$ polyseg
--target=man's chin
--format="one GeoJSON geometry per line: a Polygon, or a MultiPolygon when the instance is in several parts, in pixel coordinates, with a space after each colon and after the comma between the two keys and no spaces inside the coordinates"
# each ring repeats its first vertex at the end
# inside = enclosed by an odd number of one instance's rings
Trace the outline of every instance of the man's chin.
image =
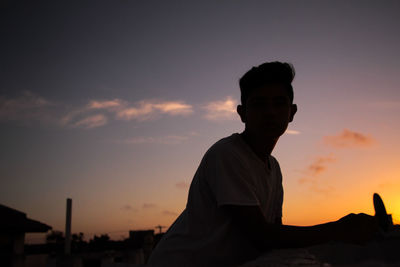
{"type": "Polygon", "coordinates": [[[269,132],[265,132],[261,134],[262,138],[265,139],[276,140],[285,132],[279,131],[267,131],[269,132]]]}

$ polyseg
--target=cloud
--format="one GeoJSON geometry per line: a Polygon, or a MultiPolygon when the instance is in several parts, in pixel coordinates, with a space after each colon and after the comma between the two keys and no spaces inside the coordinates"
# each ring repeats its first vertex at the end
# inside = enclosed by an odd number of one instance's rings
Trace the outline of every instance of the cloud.
{"type": "Polygon", "coordinates": [[[152,209],[157,207],[157,205],[152,203],[144,203],[142,207],[144,209],[152,209]]]}
{"type": "MultiPolygon", "coordinates": [[[[40,96],[28,91],[24,91],[19,96],[12,98],[0,95],[0,121],[16,121],[26,123],[31,123],[32,121],[49,122],[60,127],[67,127],[91,129],[106,125],[110,118],[129,121],[131,120],[144,121],[160,117],[160,115],[179,116],[186,116],[193,113],[193,106],[181,101],[166,101],[154,99],[152,100],[143,100],[133,104],[118,98],[101,100],[95,99],[89,100],[85,105],[78,107],[69,107],[66,105],[57,105],[40,96]],[[49,108],[57,108],[54,110],[49,108]]],[[[140,140],[137,142],[159,142],[174,143],[181,142],[181,138],[171,136],[164,140],[140,140]]]]}
{"type": "Polygon", "coordinates": [[[211,102],[203,106],[203,109],[207,110],[206,111],[205,118],[209,120],[217,121],[222,120],[230,120],[236,118],[236,111],[237,101],[231,98],[232,97],[228,97],[224,100],[211,102]]]}
{"type": "MultiPolygon", "coordinates": [[[[314,159],[314,160],[303,172],[304,176],[298,179],[298,183],[304,185],[308,185],[310,190],[314,192],[328,194],[334,190],[334,188],[330,186],[325,185],[321,185],[320,181],[318,176],[325,172],[330,164],[336,161],[336,159],[332,154],[327,156],[320,156],[314,159]]],[[[363,147],[367,147],[373,145],[375,141],[372,137],[364,134],[346,129],[337,135],[331,136],[327,136],[323,137],[324,144],[330,146],[334,148],[344,148],[363,147]]]]}
{"type": "Polygon", "coordinates": [[[179,182],[175,184],[176,187],[180,189],[185,189],[189,188],[190,185],[186,182],[182,181],[183,182],[179,182]]]}
{"type": "Polygon", "coordinates": [[[333,136],[325,136],[323,139],[324,144],[336,148],[345,148],[364,147],[368,147],[374,144],[376,142],[375,141],[371,136],[362,134],[362,133],[357,132],[346,129],[344,129],[340,134],[333,136]]]}
{"type": "Polygon", "coordinates": [[[125,101],[117,98],[110,100],[91,100],[84,106],[79,108],[75,108],[71,110],[59,120],[59,124],[64,127],[69,126],[75,127],[82,124],[89,123],[89,122],[83,121],[90,117],[93,121],[96,117],[99,121],[95,127],[86,127],[89,128],[93,128],[105,125],[108,121],[104,114],[102,121],[98,115],[93,116],[93,112],[97,112],[101,110],[108,113],[108,117],[113,117],[118,120],[124,120],[128,121],[132,120],[143,121],[153,119],[163,114],[174,116],[178,115],[183,116],[191,114],[193,110],[192,106],[180,101],[143,100],[132,105],[125,101]]]}
{"type": "Polygon", "coordinates": [[[322,157],[321,156],[316,158],[313,162],[313,163],[308,166],[307,168],[307,172],[313,176],[319,175],[327,169],[327,164],[335,161],[337,160],[331,155],[328,156],[322,157]]]}
{"type": "Polygon", "coordinates": [[[193,113],[192,106],[180,101],[168,101],[148,100],[144,100],[139,102],[133,107],[126,107],[122,109],[118,110],[116,115],[117,119],[126,120],[134,120],[143,121],[151,119],[158,115],[162,114],[166,114],[174,116],[177,115],[188,115],[193,113]]]}
{"type": "Polygon", "coordinates": [[[300,132],[295,130],[286,130],[285,133],[291,135],[296,135],[300,134],[300,132]]]}
{"type": "Polygon", "coordinates": [[[125,211],[137,212],[137,209],[132,207],[131,205],[127,204],[128,205],[124,205],[121,209],[125,211]]]}
{"type": "Polygon", "coordinates": [[[178,214],[177,213],[172,211],[165,210],[161,213],[164,215],[169,216],[178,216],[178,214]]]}
{"type": "Polygon", "coordinates": [[[66,127],[70,125],[74,119],[75,121],[77,116],[78,117],[81,114],[85,112],[85,109],[75,109],[71,111],[70,111],[65,115],[60,118],[59,123],[62,127],[66,127]]]}
{"type": "Polygon", "coordinates": [[[122,100],[118,99],[113,99],[115,100],[102,100],[104,101],[98,100],[92,100],[87,104],[87,108],[90,109],[102,109],[113,110],[118,108],[124,105],[124,103],[122,100]]]}
{"type": "Polygon", "coordinates": [[[336,161],[336,158],[331,154],[332,155],[324,156],[320,156],[314,159],[314,161],[309,165],[307,167],[303,172],[304,176],[299,179],[298,178],[298,183],[302,185],[308,185],[310,190],[314,192],[321,193],[326,193],[331,191],[335,188],[328,186],[323,186],[320,184],[319,177],[317,177],[327,170],[328,165],[336,161]]]}
{"type": "Polygon", "coordinates": [[[74,127],[82,127],[88,129],[94,128],[102,126],[106,124],[108,120],[107,119],[104,115],[100,114],[96,114],[98,115],[89,116],[80,120],[75,123],[74,122],[74,127]]]}
{"type": "Polygon", "coordinates": [[[154,144],[171,145],[175,145],[183,143],[189,139],[191,137],[199,135],[195,132],[190,132],[190,133],[183,135],[171,135],[156,137],[142,136],[130,138],[124,140],[120,140],[114,141],[117,143],[134,145],[149,144],[154,144]]]}
{"type": "MultiPolygon", "coordinates": [[[[114,99],[112,100],[90,100],[85,106],[78,108],[74,108],[67,113],[67,114],[60,118],[59,124],[64,127],[70,126],[75,127],[80,126],[81,123],[84,124],[86,119],[90,117],[94,120],[96,119],[95,115],[90,116],[90,114],[94,112],[98,112],[99,110],[103,110],[114,113],[118,110],[123,106],[125,102],[119,99],[114,99]]],[[[105,125],[108,121],[104,114],[102,119],[98,116],[97,118],[99,123],[97,127],[105,125]],[[103,124],[99,124],[102,120],[103,124]]],[[[96,128],[94,127],[88,127],[91,128],[96,128]]]]}
{"type": "Polygon", "coordinates": [[[164,113],[172,115],[186,115],[192,113],[192,106],[181,102],[162,102],[164,103],[153,104],[154,108],[164,113]]]}
{"type": "Polygon", "coordinates": [[[24,91],[19,95],[13,98],[8,97],[4,96],[0,96],[0,121],[16,121],[20,122],[24,124],[32,122],[32,121],[49,122],[53,121],[52,112],[49,112],[49,108],[55,106],[55,104],[42,97],[35,94],[29,91],[24,91]]]}

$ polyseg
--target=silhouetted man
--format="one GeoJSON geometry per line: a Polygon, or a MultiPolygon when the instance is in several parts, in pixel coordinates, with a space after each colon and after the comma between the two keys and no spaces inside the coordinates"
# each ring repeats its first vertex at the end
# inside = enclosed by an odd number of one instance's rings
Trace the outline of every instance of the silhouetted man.
{"type": "Polygon", "coordinates": [[[377,227],[374,218],[365,214],[349,215],[335,222],[315,226],[303,227],[282,225],[282,207],[283,199],[282,176],[278,162],[271,154],[279,138],[286,130],[289,123],[293,120],[297,107],[293,102],[293,89],[291,84],[295,75],[294,68],[289,63],[270,62],[251,69],[240,79],[241,103],[236,109],[246,129],[240,134],[236,133],[217,142],[206,152],[196,172],[191,184],[186,208],[166,233],[151,255],[149,264],[156,266],[228,266],[237,265],[253,259],[270,248],[302,247],[332,240],[351,242],[363,242],[369,239],[377,227]]]}

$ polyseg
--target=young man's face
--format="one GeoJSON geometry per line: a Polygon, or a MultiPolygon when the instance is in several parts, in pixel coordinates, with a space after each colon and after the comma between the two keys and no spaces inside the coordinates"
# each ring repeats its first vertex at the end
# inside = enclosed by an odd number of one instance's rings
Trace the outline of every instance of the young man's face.
{"type": "Polygon", "coordinates": [[[292,121],[297,109],[296,105],[292,104],[287,93],[285,86],[280,84],[270,84],[272,85],[267,85],[254,90],[246,101],[246,105],[238,106],[238,112],[243,122],[245,123],[246,131],[260,138],[277,139],[287,130],[288,123],[292,121]]]}

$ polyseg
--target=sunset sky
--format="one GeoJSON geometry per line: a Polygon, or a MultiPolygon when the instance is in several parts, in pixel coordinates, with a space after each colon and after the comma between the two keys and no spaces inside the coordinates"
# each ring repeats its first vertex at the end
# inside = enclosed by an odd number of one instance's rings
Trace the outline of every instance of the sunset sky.
{"type": "Polygon", "coordinates": [[[31,218],[45,223],[64,232],[66,198],[73,198],[72,232],[84,232],[88,239],[94,234],[109,233],[115,240],[135,229],[153,229],[157,225],[169,226],[185,207],[190,182],[203,155],[210,146],[220,139],[244,128],[235,111],[240,97],[238,79],[249,69],[266,61],[285,61],[294,64],[297,73],[293,84],[298,112],[287,133],[282,136],[273,154],[280,163],[284,178],[285,194],[283,212],[283,223],[295,225],[308,225],[335,220],[351,212],[373,214],[372,193],[379,192],[396,223],[400,223],[400,33],[400,1],[148,1],[106,1],[7,1],[1,6],[0,80],[0,203],[24,212],[31,218]]]}

